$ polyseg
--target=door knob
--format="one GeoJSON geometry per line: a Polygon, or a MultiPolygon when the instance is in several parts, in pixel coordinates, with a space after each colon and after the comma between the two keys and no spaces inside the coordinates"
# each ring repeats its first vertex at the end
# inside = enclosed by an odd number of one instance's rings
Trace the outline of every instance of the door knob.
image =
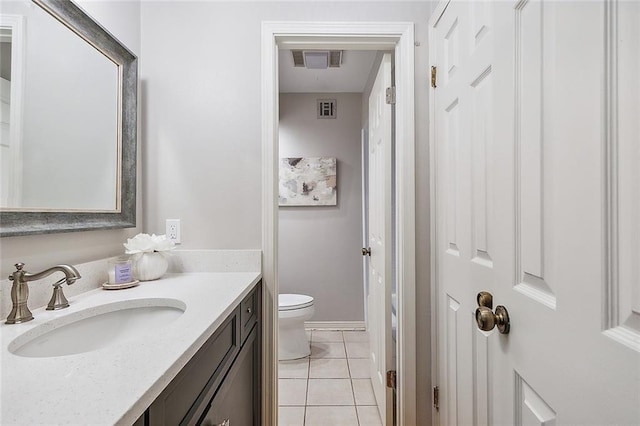
{"type": "Polygon", "coordinates": [[[490,309],[494,308],[493,307],[493,298],[492,294],[488,292],[483,291],[477,294],[477,303],[479,307],[486,307],[490,309]]]}
{"type": "Polygon", "coordinates": [[[491,294],[487,292],[480,292],[477,296],[478,308],[476,309],[475,316],[478,328],[484,331],[490,331],[496,326],[501,334],[508,334],[510,330],[510,322],[508,312],[504,306],[500,305],[496,306],[495,313],[492,310],[493,298],[491,294]]]}
{"type": "Polygon", "coordinates": [[[362,248],[362,255],[365,256],[371,256],[371,248],[369,247],[365,248],[362,248]]]}

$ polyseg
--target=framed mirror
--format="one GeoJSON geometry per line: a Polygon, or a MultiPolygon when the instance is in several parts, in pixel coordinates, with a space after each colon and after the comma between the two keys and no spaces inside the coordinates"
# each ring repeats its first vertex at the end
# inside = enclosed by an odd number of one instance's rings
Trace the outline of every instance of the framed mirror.
{"type": "Polygon", "coordinates": [[[0,237],[87,230],[134,227],[136,222],[137,72],[137,57],[71,0],[16,0],[4,2],[0,16],[0,98],[2,102],[0,152],[0,237]]]}

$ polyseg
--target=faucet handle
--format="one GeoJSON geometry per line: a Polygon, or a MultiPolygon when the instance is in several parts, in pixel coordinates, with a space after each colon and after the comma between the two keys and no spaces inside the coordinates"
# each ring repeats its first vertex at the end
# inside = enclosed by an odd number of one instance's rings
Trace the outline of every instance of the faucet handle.
{"type": "Polygon", "coordinates": [[[56,310],[65,308],[69,306],[69,303],[63,292],[61,285],[68,279],[62,278],[53,284],[53,294],[47,306],[46,310],[56,310]]]}
{"type": "Polygon", "coordinates": [[[55,288],[59,287],[68,280],[67,279],[66,277],[64,278],[62,278],[52,284],[53,287],[55,288]]]}

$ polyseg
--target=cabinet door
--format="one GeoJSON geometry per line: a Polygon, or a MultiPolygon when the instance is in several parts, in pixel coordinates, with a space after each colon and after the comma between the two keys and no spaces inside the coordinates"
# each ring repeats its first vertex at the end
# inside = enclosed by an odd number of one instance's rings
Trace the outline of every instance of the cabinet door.
{"type": "Polygon", "coordinates": [[[191,423],[200,417],[204,403],[210,399],[215,389],[219,386],[240,350],[240,311],[238,307],[223,323],[214,334],[201,348],[149,408],[148,413],[150,425],[173,425],[191,423]]]}
{"type": "Polygon", "coordinates": [[[260,341],[258,337],[259,327],[254,327],[223,383],[200,420],[199,424],[206,426],[259,426],[260,422],[259,398],[260,392],[260,341]]]}

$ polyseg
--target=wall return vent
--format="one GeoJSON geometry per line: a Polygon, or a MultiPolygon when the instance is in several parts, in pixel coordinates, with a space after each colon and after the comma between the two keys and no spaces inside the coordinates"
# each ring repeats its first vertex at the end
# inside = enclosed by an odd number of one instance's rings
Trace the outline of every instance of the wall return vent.
{"type": "Polygon", "coordinates": [[[317,119],[335,119],[337,116],[337,103],[335,99],[317,99],[317,119]]]}

